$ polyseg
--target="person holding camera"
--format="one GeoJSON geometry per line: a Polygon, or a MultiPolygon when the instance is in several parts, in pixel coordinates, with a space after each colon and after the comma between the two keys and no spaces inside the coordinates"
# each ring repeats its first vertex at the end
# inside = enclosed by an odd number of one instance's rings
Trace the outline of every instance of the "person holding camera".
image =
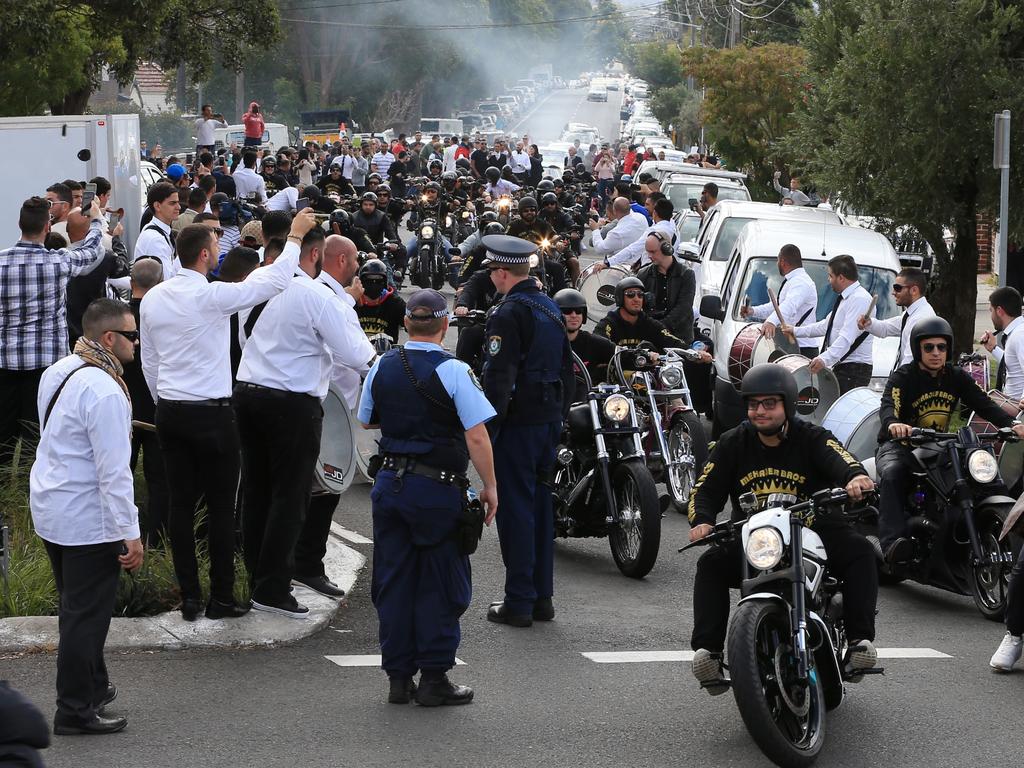
{"type": "Polygon", "coordinates": [[[244,136],[243,147],[258,147],[262,144],[265,125],[260,106],[257,101],[252,101],[249,106],[249,110],[242,116],[242,120],[244,127],[244,136]]]}
{"type": "MultiPolygon", "coordinates": [[[[225,128],[229,127],[221,113],[214,113],[211,104],[204,104],[201,109],[201,117],[195,121],[196,137],[196,155],[206,152],[213,153],[215,142],[215,128],[225,128]]],[[[262,136],[262,129],[260,135],[262,136]]]]}

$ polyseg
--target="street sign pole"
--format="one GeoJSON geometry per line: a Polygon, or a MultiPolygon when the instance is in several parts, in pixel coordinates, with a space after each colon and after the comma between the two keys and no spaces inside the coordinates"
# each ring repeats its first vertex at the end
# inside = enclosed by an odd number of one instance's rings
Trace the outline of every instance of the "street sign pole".
{"type": "Polygon", "coordinates": [[[1007,261],[1009,232],[1008,209],[1009,186],[1010,146],[1010,118],[1011,114],[1008,109],[994,115],[994,144],[993,167],[1001,171],[1000,197],[998,269],[1000,287],[1007,285],[1007,261]]]}

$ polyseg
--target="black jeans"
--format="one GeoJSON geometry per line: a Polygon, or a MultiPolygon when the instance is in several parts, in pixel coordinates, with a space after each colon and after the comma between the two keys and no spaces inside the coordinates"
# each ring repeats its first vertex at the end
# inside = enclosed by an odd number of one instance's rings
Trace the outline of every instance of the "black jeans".
{"type": "Polygon", "coordinates": [[[156,433],[136,428],[133,433],[130,466],[134,472],[137,463],[140,449],[142,450],[143,471],[147,490],[147,499],[145,509],[143,535],[148,548],[161,546],[161,539],[168,537],[169,503],[169,494],[164,460],[156,433]]]}
{"type": "Polygon", "coordinates": [[[80,546],[63,546],[43,540],[51,563],[59,596],[59,643],[57,663],[57,719],[64,724],[75,724],[91,720],[107,690],[109,680],[103,652],[115,604],[118,581],[121,568],[118,558],[122,541],[80,546]]]}
{"type": "Polygon", "coordinates": [[[833,366],[833,372],[837,379],[839,386],[840,394],[844,394],[848,391],[854,388],[867,386],[870,383],[872,371],[872,365],[867,363],[841,363],[833,366]]]}
{"type": "Polygon", "coordinates": [[[911,478],[910,468],[912,460],[909,447],[901,443],[890,440],[880,445],[876,451],[876,475],[878,479],[879,507],[879,540],[884,553],[896,539],[905,535],[907,522],[906,501],[909,490],[911,478]]]}
{"type": "Polygon", "coordinates": [[[205,497],[207,509],[206,527],[210,560],[210,595],[223,603],[233,600],[234,584],[234,503],[238,480],[240,459],[238,434],[231,405],[205,405],[176,403],[161,400],[157,405],[155,419],[160,447],[163,453],[169,492],[169,530],[174,566],[183,598],[202,599],[196,553],[195,516],[200,498],[205,497]]]}
{"type": "Polygon", "coordinates": [[[311,499],[307,515],[295,548],[295,559],[294,572],[297,576],[314,578],[325,575],[323,560],[326,554],[328,537],[330,532],[333,515],[341,497],[339,494],[314,494],[311,499]]]}
{"type": "Polygon", "coordinates": [[[16,444],[24,432],[24,423],[38,424],[37,398],[40,379],[45,368],[29,370],[0,369],[0,468],[11,465],[16,444]]]}
{"type": "MultiPolygon", "coordinates": [[[[847,637],[851,640],[875,640],[875,611],[878,589],[878,578],[875,554],[869,542],[850,527],[836,527],[817,531],[827,550],[829,572],[843,581],[842,593],[847,637]]],[[[739,589],[743,574],[743,555],[739,540],[723,545],[712,546],[698,559],[693,594],[694,622],[691,643],[692,650],[704,649],[719,653],[724,649],[730,606],[730,588],[739,589]]]]}
{"type": "Polygon", "coordinates": [[[243,552],[252,588],[252,599],[263,604],[278,605],[286,602],[290,595],[290,581],[295,572],[295,550],[309,506],[315,462],[319,454],[323,412],[319,399],[312,396],[262,388],[253,389],[240,382],[235,389],[235,404],[242,447],[242,479],[243,493],[242,514],[243,552]]]}
{"type": "Polygon", "coordinates": [[[1024,548],[1022,548],[1017,560],[1012,568],[1009,585],[1005,615],[1005,624],[1008,631],[1015,636],[1024,635],[1024,548]]]}

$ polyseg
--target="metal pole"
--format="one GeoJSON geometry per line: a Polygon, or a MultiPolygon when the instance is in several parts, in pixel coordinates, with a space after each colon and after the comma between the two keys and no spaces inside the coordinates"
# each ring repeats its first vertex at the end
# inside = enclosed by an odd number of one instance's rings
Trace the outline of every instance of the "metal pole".
{"type": "Polygon", "coordinates": [[[994,159],[1001,172],[1000,198],[999,235],[998,267],[999,275],[999,283],[1001,287],[1007,285],[1007,271],[1009,228],[1008,210],[1009,190],[1010,121],[1010,110],[1005,110],[996,116],[995,142],[998,155],[994,159]]]}

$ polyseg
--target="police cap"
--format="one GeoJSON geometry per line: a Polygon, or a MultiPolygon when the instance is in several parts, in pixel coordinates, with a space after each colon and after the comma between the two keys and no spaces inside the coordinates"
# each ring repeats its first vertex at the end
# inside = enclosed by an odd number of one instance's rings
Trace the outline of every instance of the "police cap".
{"type": "Polygon", "coordinates": [[[503,265],[528,264],[531,255],[537,252],[537,245],[527,240],[512,236],[495,234],[482,237],[481,242],[487,251],[486,257],[481,265],[487,266],[492,264],[503,265]]]}
{"type": "Polygon", "coordinates": [[[413,293],[406,302],[406,316],[416,319],[425,319],[446,317],[448,313],[447,303],[443,295],[434,289],[422,289],[413,293]]]}

